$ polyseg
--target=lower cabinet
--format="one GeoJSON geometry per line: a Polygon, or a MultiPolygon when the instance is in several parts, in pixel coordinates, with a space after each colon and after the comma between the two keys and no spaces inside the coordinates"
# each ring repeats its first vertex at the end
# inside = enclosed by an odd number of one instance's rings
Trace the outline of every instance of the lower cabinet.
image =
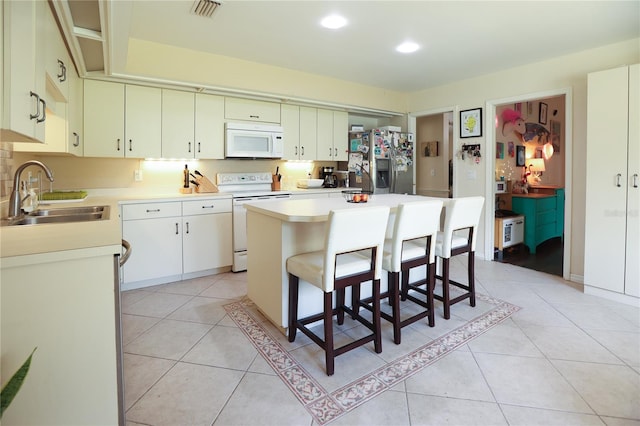
{"type": "Polygon", "coordinates": [[[529,249],[530,253],[535,254],[537,246],[541,243],[551,238],[558,237],[563,237],[564,229],[564,188],[558,188],[552,189],[547,193],[521,194],[513,194],[512,201],[512,210],[517,213],[525,217],[524,243],[529,249]]]}
{"type": "Polygon", "coordinates": [[[195,201],[178,201],[132,204],[122,205],[123,238],[131,244],[132,250],[131,256],[123,268],[123,289],[127,290],[215,273],[232,264],[232,228],[231,199],[204,199],[195,201]]]}

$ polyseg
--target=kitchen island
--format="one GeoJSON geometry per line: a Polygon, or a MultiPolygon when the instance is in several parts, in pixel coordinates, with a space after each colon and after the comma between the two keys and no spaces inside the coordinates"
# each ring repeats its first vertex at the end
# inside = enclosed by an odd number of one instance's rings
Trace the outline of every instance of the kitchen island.
{"type": "MultiPolygon", "coordinates": [[[[394,209],[401,203],[434,198],[412,195],[386,194],[373,196],[367,203],[349,203],[341,198],[272,201],[246,205],[247,212],[248,258],[248,297],[255,303],[259,310],[285,334],[288,322],[288,275],[286,269],[286,259],[293,255],[306,252],[320,250],[324,247],[324,238],[325,226],[330,210],[348,208],[352,209],[365,208],[369,206],[389,206],[391,210],[390,223],[393,223],[394,209]]],[[[299,316],[302,317],[323,311],[322,303],[323,299],[321,290],[301,280],[299,292],[299,316]]],[[[353,233],[368,232],[354,223],[353,233]]],[[[382,274],[382,289],[386,289],[386,274],[382,274]]]]}

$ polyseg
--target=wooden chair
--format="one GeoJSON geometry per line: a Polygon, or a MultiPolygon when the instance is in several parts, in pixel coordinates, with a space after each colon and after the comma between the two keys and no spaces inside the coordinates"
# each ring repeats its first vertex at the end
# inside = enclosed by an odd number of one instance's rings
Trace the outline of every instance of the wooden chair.
{"type": "MultiPolygon", "coordinates": [[[[380,278],[385,232],[389,214],[389,207],[381,207],[357,206],[349,209],[334,210],[330,212],[325,234],[324,250],[296,255],[287,259],[286,265],[289,276],[289,302],[288,337],[290,342],[295,341],[296,331],[300,330],[325,350],[326,371],[329,376],[334,374],[334,357],[373,341],[376,354],[382,352],[380,325],[380,278]],[[373,314],[371,322],[361,316],[345,305],[345,291],[347,287],[359,288],[362,282],[373,281],[373,314]],[[324,291],[324,307],[322,313],[298,319],[298,299],[299,279],[306,281],[324,291]],[[333,316],[337,315],[338,325],[343,324],[345,312],[371,330],[371,334],[337,348],[333,345],[333,316]],[[305,326],[322,319],[324,323],[324,341],[305,326]],[[336,307],[333,309],[333,295],[336,291],[336,307]]],[[[354,300],[360,291],[353,291],[352,306],[357,306],[360,301],[354,300]]]]}
{"type": "Polygon", "coordinates": [[[450,306],[463,300],[469,298],[471,307],[475,307],[475,261],[474,263],[477,230],[484,202],[484,197],[464,197],[448,200],[445,204],[445,210],[444,225],[441,232],[438,231],[435,252],[437,257],[441,259],[442,265],[442,274],[435,277],[442,281],[442,295],[433,294],[435,299],[443,302],[445,319],[450,319],[450,306]],[[450,257],[466,253],[468,256],[467,271],[468,283],[464,284],[450,279],[450,257]],[[463,294],[452,299],[450,297],[449,283],[467,291],[463,294]],[[466,232],[466,236],[459,235],[466,232]]]}

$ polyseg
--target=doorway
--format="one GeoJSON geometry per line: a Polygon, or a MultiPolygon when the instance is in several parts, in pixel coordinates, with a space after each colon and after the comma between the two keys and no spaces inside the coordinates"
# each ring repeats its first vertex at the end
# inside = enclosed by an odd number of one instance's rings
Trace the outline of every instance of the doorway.
{"type": "Polygon", "coordinates": [[[571,144],[571,132],[570,89],[558,92],[533,95],[527,97],[487,102],[487,119],[496,126],[487,126],[487,152],[492,151],[487,171],[488,195],[487,200],[492,200],[491,210],[487,212],[487,229],[493,229],[494,241],[485,241],[487,247],[491,242],[494,260],[569,278],[570,222],[571,164],[570,160],[571,144]],[[506,243],[515,223],[521,223],[523,239],[506,243]],[[525,220],[518,222],[515,218],[525,220]]]}

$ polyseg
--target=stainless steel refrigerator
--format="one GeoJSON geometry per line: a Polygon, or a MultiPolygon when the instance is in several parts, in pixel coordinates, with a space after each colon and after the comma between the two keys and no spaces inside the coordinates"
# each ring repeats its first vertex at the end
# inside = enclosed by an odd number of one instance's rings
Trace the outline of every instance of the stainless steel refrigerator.
{"type": "Polygon", "coordinates": [[[400,128],[393,126],[388,126],[364,132],[350,132],[349,159],[350,182],[352,186],[360,187],[364,190],[371,190],[376,194],[390,193],[415,194],[415,175],[414,162],[415,158],[414,135],[410,133],[403,133],[400,128]]]}

